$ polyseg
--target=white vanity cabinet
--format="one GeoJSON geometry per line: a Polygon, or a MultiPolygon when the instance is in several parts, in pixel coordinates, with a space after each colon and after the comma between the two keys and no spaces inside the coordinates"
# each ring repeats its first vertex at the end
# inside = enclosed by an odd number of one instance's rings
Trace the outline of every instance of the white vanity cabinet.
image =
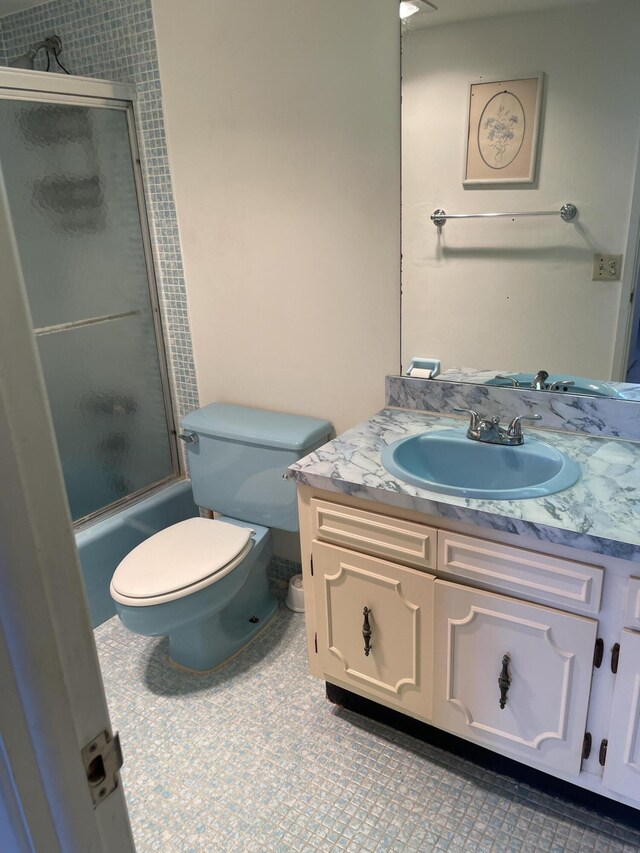
{"type": "Polygon", "coordinates": [[[401,711],[516,758],[575,775],[580,769],[598,623],[595,619],[562,611],[545,604],[575,605],[578,610],[597,614],[601,595],[602,569],[546,556],[315,498],[310,501],[312,592],[306,601],[313,610],[315,667],[326,679],[401,711]],[[491,590],[501,588],[545,603],[527,603],[491,590]],[[508,684],[502,702],[498,679],[503,667],[508,684]],[[488,587],[483,590],[449,580],[458,573],[459,580],[488,587]]]}
{"type": "Polygon", "coordinates": [[[577,774],[580,768],[591,682],[597,624],[595,620],[562,612],[543,606],[525,603],[493,593],[439,580],[436,584],[435,607],[435,695],[433,724],[498,751],[571,774],[577,774]]]}
{"type": "Polygon", "coordinates": [[[613,699],[613,704],[603,777],[604,784],[613,791],[640,800],[640,633],[625,628],[622,633],[619,655],[619,662],[613,699]]]}
{"type": "Polygon", "coordinates": [[[640,809],[640,581],[623,561],[542,543],[505,533],[421,515],[417,512],[299,485],[299,509],[310,673],[331,683],[509,757],[640,809]],[[614,676],[609,653],[614,643],[620,643],[619,670],[614,676]]]}
{"type": "Polygon", "coordinates": [[[312,545],[314,573],[314,606],[316,613],[318,663],[327,679],[423,720],[431,719],[433,674],[432,667],[434,577],[366,555],[316,541],[312,545]]]}

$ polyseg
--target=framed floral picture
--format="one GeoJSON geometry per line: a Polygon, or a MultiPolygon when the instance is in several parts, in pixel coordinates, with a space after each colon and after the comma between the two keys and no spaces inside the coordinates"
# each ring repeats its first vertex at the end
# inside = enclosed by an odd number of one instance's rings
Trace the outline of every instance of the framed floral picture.
{"type": "Polygon", "coordinates": [[[536,73],[508,79],[491,81],[481,80],[471,83],[467,119],[467,137],[462,185],[526,184],[535,182],[544,74],[536,73]]]}

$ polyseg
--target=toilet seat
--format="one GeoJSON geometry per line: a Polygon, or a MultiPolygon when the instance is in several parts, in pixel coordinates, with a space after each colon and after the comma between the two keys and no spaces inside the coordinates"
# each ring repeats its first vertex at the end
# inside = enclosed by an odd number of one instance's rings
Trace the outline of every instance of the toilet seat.
{"type": "Polygon", "coordinates": [[[254,531],[250,528],[221,521],[202,518],[191,518],[171,526],[155,534],[133,549],[121,562],[114,573],[109,589],[114,601],[131,606],[145,606],[164,603],[186,596],[214,583],[225,576],[245,558],[253,546],[251,538],[254,531]]]}

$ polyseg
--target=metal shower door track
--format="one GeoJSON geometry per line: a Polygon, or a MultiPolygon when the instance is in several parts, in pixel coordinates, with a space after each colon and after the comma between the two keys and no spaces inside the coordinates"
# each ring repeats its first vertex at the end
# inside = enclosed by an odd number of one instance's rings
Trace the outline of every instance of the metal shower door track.
{"type": "Polygon", "coordinates": [[[71,75],[63,75],[54,73],[10,68],[1,68],[0,73],[0,93],[21,92],[24,99],[29,99],[29,93],[41,96],[35,100],[43,100],[42,96],[50,95],[75,98],[71,103],[77,103],[77,96],[93,99],[117,100],[134,102],[136,95],[136,86],[104,80],[71,75]]]}

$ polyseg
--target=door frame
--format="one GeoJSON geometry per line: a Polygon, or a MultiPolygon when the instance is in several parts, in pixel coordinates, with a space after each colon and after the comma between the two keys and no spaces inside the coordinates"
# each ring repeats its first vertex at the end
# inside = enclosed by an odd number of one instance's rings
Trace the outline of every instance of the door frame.
{"type": "Polygon", "coordinates": [[[634,323],[638,313],[638,283],[640,279],[640,137],[637,143],[636,164],[630,203],[628,226],[624,250],[623,269],[620,285],[618,315],[613,344],[611,376],[613,380],[625,382],[632,344],[635,340],[634,323]]]}
{"type": "Polygon", "coordinates": [[[2,685],[0,759],[0,790],[17,844],[26,842],[32,850],[135,851],[123,789],[118,775],[118,787],[94,809],[81,754],[82,747],[111,727],[58,455],[2,174],[0,169],[0,256],[2,260],[2,310],[0,314],[0,565],[0,681],[2,685]]]}

